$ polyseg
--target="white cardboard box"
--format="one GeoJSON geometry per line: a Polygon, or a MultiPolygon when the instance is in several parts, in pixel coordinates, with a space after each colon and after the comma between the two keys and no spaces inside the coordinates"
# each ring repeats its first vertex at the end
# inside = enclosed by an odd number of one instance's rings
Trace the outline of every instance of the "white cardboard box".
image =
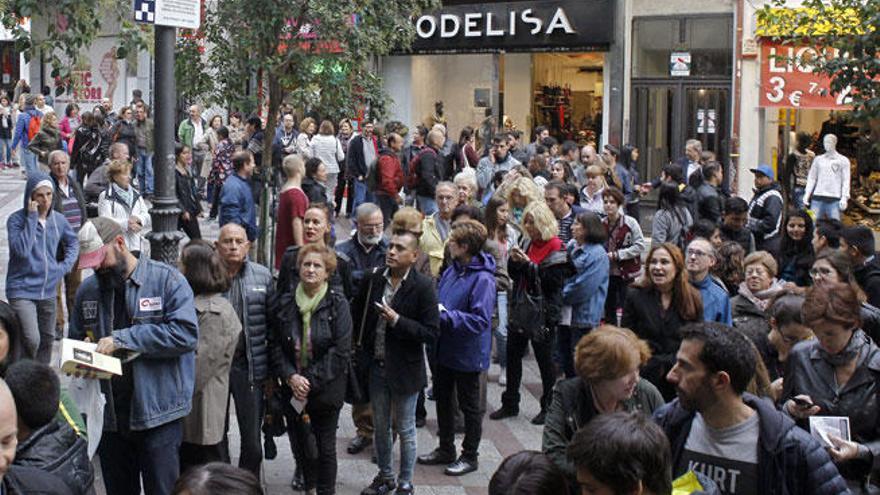
{"type": "Polygon", "coordinates": [[[122,376],[122,364],[119,358],[95,352],[98,344],[65,338],[62,340],[61,363],[62,371],[69,374],[82,373],[94,373],[98,379],[109,379],[114,375],[122,376]]]}

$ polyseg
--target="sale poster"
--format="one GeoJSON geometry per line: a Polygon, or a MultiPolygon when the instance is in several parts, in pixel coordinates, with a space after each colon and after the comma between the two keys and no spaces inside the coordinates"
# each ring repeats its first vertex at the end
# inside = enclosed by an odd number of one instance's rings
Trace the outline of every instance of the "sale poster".
{"type": "MultiPolygon", "coordinates": [[[[830,78],[823,74],[815,74],[810,61],[819,56],[815,48],[803,45],[786,45],[770,42],[762,42],[761,51],[761,73],[760,106],[811,109],[850,109],[851,100],[848,89],[835,94],[830,89],[830,78]]],[[[838,56],[834,53],[827,56],[838,56]]]]}
{"type": "MultiPolygon", "coordinates": [[[[55,98],[55,106],[59,109],[63,109],[69,102],[75,102],[84,110],[89,110],[101,103],[103,98],[110,98],[112,108],[116,110],[128,102],[125,90],[124,78],[126,70],[126,60],[117,58],[115,53],[116,39],[110,37],[96,39],[88,53],[88,57],[83,57],[72,69],[68,91],[55,98]]],[[[55,81],[55,87],[64,85],[60,78],[55,81]]],[[[47,71],[51,71],[51,67],[47,65],[47,71]]]]}

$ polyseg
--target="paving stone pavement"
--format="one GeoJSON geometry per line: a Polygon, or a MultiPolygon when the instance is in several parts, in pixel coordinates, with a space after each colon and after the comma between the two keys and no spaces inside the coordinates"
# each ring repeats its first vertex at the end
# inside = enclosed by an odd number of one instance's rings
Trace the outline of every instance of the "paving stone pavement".
{"type": "MultiPolygon", "coordinates": [[[[523,382],[528,393],[523,393],[520,417],[496,421],[489,420],[487,416],[500,405],[502,389],[497,383],[499,368],[495,363],[490,367],[487,394],[487,414],[483,421],[483,434],[479,452],[479,470],[459,478],[444,476],[442,467],[417,465],[414,474],[416,493],[423,495],[487,495],[490,478],[505,457],[521,450],[540,450],[542,427],[532,425],[528,420],[539,412],[540,378],[536,364],[530,354],[524,363],[523,382]]],[[[370,482],[377,472],[377,468],[371,461],[372,447],[355,456],[348,454],[345,448],[356,433],[351,420],[350,406],[346,405],[341,412],[337,437],[338,470],[336,491],[340,495],[356,495],[370,482]]],[[[5,280],[9,255],[6,225],[6,220],[11,213],[22,207],[24,180],[18,169],[0,171],[0,269],[0,298],[5,299],[5,280]]],[[[270,461],[264,461],[262,479],[267,495],[296,494],[290,487],[294,464],[287,437],[276,438],[278,457],[270,461]]],[[[418,430],[418,454],[426,453],[437,446],[435,402],[427,401],[428,421],[426,427],[418,430]]],[[[239,437],[234,417],[230,419],[230,449],[233,455],[233,462],[237,461],[239,437]]],[[[219,230],[217,222],[201,220],[202,235],[205,239],[216,240],[219,230]]],[[[345,219],[339,219],[336,224],[337,237],[347,239],[352,225],[345,219]]],[[[97,491],[99,495],[105,494],[98,471],[97,491]]],[[[456,435],[456,445],[460,448],[462,435],[456,435]]],[[[395,445],[395,470],[397,465],[399,451],[395,445]]]]}

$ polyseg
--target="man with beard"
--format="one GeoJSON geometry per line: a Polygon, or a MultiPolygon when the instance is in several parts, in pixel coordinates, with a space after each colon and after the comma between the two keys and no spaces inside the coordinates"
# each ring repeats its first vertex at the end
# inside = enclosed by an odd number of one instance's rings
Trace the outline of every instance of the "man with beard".
{"type": "Polygon", "coordinates": [[[846,484],[824,448],[806,432],[795,425],[794,421],[775,408],[772,403],[745,392],[755,374],[757,353],[746,337],[731,327],[717,323],[699,323],[681,328],[681,342],[674,366],[667,375],[667,380],[675,386],[678,398],[655,412],[654,419],[664,430],[671,443],[673,472],[675,478],[690,470],[706,475],[717,483],[722,493],[732,495],[776,493],[819,494],[848,493],[846,484]]]}
{"type": "MultiPolygon", "coordinates": [[[[369,276],[370,271],[374,268],[383,266],[388,248],[387,242],[383,237],[383,215],[379,206],[373,203],[361,203],[356,209],[357,234],[353,238],[336,246],[337,255],[348,263],[351,269],[352,286],[355,294],[360,292],[363,280],[369,276]]],[[[372,443],[373,430],[372,419],[372,412],[369,403],[353,404],[352,411],[352,419],[357,429],[357,434],[346,450],[351,454],[356,454],[362,451],[372,443]]]]}
{"type": "Polygon", "coordinates": [[[143,492],[154,494],[170,494],[179,473],[179,449],[182,438],[182,419],[190,413],[195,376],[195,353],[198,342],[198,326],[192,290],[183,275],[170,266],[144,257],[135,258],[127,248],[121,226],[111,219],[99,217],[83,225],[78,234],[80,250],[79,267],[95,269],[95,274],[84,281],[78,290],[69,330],[70,338],[97,342],[97,353],[119,356],[123,360],[122,375],[101,381],[101,388],[107,402],[104,411],[103,434],[98,448],[105,485],[109,494],[138,493],[143,492]]]}

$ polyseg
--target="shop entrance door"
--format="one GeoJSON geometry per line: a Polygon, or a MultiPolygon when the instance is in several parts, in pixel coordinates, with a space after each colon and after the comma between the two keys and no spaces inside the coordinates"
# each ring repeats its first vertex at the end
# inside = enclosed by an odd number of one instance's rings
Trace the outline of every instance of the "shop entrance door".
{"type": "Polygon", "coordinates": [[[633,83],[630,130],[631,142],[641,150],[640,167],[643,182],[658,176],[663,166],[683,155],[686,140],[694,138],[700,140],[704,151],[712,151],[724,166],[726,180],[728,175],[729,131],[729,83],[672,82],[666,81],[641,81],[633,83]]]}

